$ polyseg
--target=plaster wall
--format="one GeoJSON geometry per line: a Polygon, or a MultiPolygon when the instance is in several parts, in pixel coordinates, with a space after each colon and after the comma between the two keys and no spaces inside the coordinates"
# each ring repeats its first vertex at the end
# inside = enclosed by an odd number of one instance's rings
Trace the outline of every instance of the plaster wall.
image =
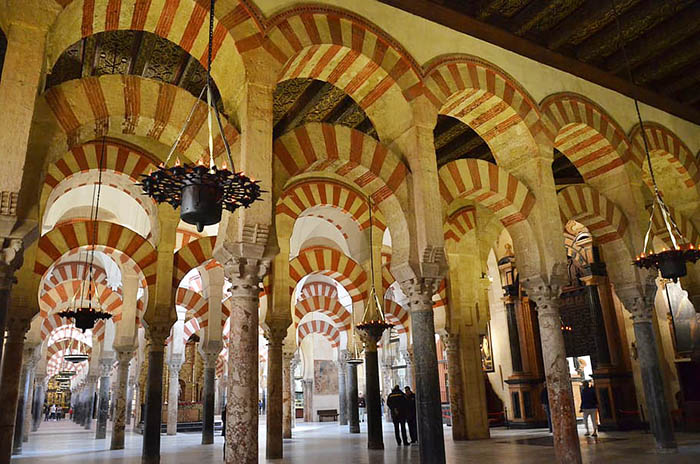
{"type": "Polygon", "coordinates": [[[505,306],[502,300],[503,291],[495,255],[492,251],[487,262],[487,271],[492,280],[488,291],[489,307],[491,318],[490,322],[492,343],[492,353],[495,371],[487,374],[489,380],[495,392],[511,412],[510,397],[508,390],[508,385],[504,382],[512,373],[512,364],[505,306]]]}

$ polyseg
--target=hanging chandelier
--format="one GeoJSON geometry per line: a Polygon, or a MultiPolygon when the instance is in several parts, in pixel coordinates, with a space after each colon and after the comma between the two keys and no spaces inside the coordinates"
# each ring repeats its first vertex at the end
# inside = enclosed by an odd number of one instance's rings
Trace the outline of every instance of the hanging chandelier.
{"type": "Polygon", "coordinates": [[[73,336],[74,326],[72,326],[71,329],[70,340],[69,345],[66,352],[62,358],[67,361],[76,364],[88,360],[89,358],[88,354],[80,352],[80,346],[78,340],[73,336]],[[75,344],[75,347],[71,346],[75,344]]]}
{"type": "MultiPolygon", "coordinates": [[[[641,254],[636,257],[633,264],[639,268],[654,269],[664,278],[677,282],[679,278],[687,275],[687,262],[696,263],[700,257],[700,251],[693,244],[688,242],[678,227],[671,214],[669,209],[664,200],[656,181],[651,160],[646,132],[639,108],[638,100],[633,98],[648,167],[653,190],[653,200],[647,229],[641,254]],[[671,243],[671,249],[663,248],[661,252],[654,251],[650,240],[654,216],[658,208],[663,224],[668,233],[671,243]]],[[[622,36],[621,28],[615,0],[611,0],[614,18],[617,26],[618,38],[624,58],[629,79],[632,84],[636,85],[622,36]]]]}
{"type": "MultiPolygon", "coordinates": [[[[94,266],[95,248],[97,240],[99,206],[102,182],[103,166],[106,148],[104,135],[103,134],[101,151],[98,168],[98,181],[94,187],[91,208],[92,235],[90,247],[85,257],[84,270],[84,275],[80,285],[72,299],[70,309],[59,312],[58,316],[73,320],[74,326],[83,331],[94,328],[96,321],[110,319],[112,315],[101,310],[99,294],[94,279],[94,266]],[[93,295],[96,299],[93,306],[93,295]]],[[[80,362],[84,359],[71,362],[80,362]]]]}
{"type": "Polygon", "coordinates": [[[368,197],[369,213],[369,242],[370,256],[371,286],[369,295],[361,323],[357,325],[357,329],[365,333],[372,338],[378,340],[386,329],[390,329],[394,326],[386,322],[383,310],[376,291],[375,282],[374,262],[373,241],[373,216],[372,211],[373,207],[371,197],[368,197]]]}
{"type": "Polygon", "coordinates": [[[188,116],[183,127],[170,150],[165,162],[160,164],[156,170],[144,176],[139,185],[145,194],[159,203],[168,203],[175,209],[180,208],[180,217],[185,222],[196,226],[200,233],[205,226],[220,223],[223,208],[232,212],[241,207],[247,207],[260,198],[263,192],[258,182],[235,170],[230,147],[224,133],[220,115],[214,100],[211,73],[215,0],[211,0],[210,6],[208,54],[206,83],[188,116]],[[181,164],[178,157],[172,167],[167,166],[189,124],[194,113],[206,89],[207,95],[208,131],[209,159],[207,164],[202,158],[195,164],[181,164]],[[213,138],[213,116],[223,142],[231,171],[224,162],[220,169],[214,161],[213,138]]]}

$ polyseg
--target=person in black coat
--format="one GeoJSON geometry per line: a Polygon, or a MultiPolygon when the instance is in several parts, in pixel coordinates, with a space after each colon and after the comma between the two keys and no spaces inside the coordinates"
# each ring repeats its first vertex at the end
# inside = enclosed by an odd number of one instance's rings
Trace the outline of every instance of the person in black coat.
{"type": "Polygon", "coordinates": [[[412,444],[418,442],[417,435],[416,412],[416,402],[415,393],[411,390],[410,386],[405,386],[405,393],[407,408],[406,420],[408,425],[411,442],[412,444]]]}
{"type": "Polygon", "coordinates": [[[406,430],[407,401],[405,396],[398,385],[396,385],[387,399],[387,405],[390,411],[394,426],[396,439],[399,446],[402,445],[402,441],[401,438],[403,438],[403,444],[409,445],[410,444],[407,437],[406,430]]]}
{"type": "Polygon", "coordinates": [[[597,410],[598,404],[596,392],[594,388],[590,386],[588,381],[583,381],[583,388],[581,392],[581,404],[580,409],[583,413],[583,419],[586,430],[585,436],[590,436],[597,437],[597,410]],[[589,432],[588,421],[589,416],[591,420],[593,431],[592,436],[589,432]]]}

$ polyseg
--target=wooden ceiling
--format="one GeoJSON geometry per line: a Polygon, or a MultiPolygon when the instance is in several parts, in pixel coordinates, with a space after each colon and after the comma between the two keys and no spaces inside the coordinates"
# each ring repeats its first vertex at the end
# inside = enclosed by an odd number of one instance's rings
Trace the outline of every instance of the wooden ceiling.
{"type": "MultiPolygon", "coordinates": [[[[83,77],[111,74],[121,74],[136,75],[161,81],[181,87],[198,98],[206,81],[206,71],[200,62],[176,44],[149,32],[126,30],[118,30],[99,33],[80,40],[64,51],[58,59],[47,77],[45,90],[66,81],[83,77]]],[[[215,101],[220,102],[218,90],[214,84],[215,101]]],[[[219,105],[220,112],[224,109],[219,105]]]]}
{"type": "Polygon", "coordinates": [[[696,0],[379,0],[439,23],[630,96],[686,119],[700,124],[700,2],[696,0]],[[634,81],[630,81],[622,47],[623,42],[630,62],[634,81]],[[618,14],[622,40],[619,33],[612,7],[614,1],[618,14]]]}

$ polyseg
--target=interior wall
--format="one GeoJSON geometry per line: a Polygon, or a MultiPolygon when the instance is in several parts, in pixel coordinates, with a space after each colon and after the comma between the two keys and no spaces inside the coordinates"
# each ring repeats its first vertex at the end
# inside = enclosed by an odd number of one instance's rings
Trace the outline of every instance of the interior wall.
{"type": "Polygon", "coordinates": [[[508,385],[504,382],[512,373],[512,366],[506,310],[503,300],[503,290],[495,254],[491,250],[487,263],[487,272],[492,281],[488,291],[489,307],[491,318],[490,323],[492,343],[492,353],[495,371],[487,374],[488,379],[497,395],[511,411],[510,398],[508,391],[508,385]]]}

